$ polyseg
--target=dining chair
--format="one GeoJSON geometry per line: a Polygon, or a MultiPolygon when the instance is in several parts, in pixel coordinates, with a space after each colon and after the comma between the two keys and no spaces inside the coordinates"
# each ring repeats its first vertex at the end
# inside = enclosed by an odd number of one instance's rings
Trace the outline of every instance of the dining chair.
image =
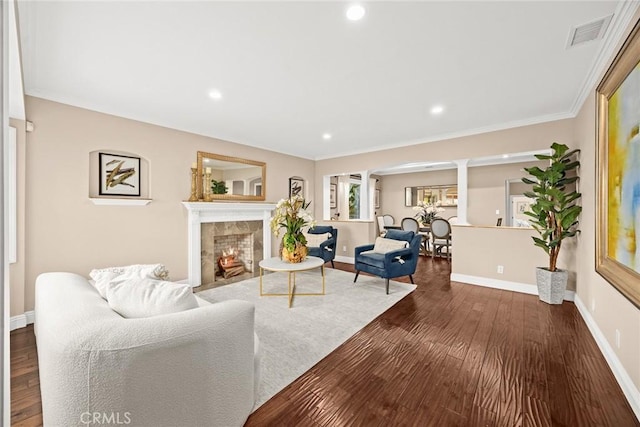
{"type": "Polygon", "coordinates": [[[447,219],[447,220],[451,226],[452,225],[458,224],[458,217],[456,216],[452,216],[447,219]]]}
{"type": "Polygon", "coordinates": [[[383,238],[386,234],[385,224],[383,216],[377,216],[377,222],[379,230],[379,235],[383,238]]]}
{"type": "Polygon", "coordinates": [[[394,225],[395,220],[393,216],[388,214],[384,214],[386,215],[383,215],[384,225],[387,226],[394,225]]]}
{"type": "Polygon", "coordinates": [[[442,254],[443,249],[446,249],[447,255],[447,259],[451,260],[451,248],[452,244],[451,239],[451,227],[449,221],[442,218],[435,218],[431,223],[432,249],[432,259],[437,253],[442,254]]]}
{"type": "Polygon", "coordinates": [[[421,243],[421,247],[423,250],[423,254],[427,255],[429,251],[429,233],[420,232],[420,226],[418,222],[415,218],[410,217],[406,217],[402,219],[401,224],[402,230],[407,231],[412,231],[416,234],[419,234],[422,238],[421,243]]]}

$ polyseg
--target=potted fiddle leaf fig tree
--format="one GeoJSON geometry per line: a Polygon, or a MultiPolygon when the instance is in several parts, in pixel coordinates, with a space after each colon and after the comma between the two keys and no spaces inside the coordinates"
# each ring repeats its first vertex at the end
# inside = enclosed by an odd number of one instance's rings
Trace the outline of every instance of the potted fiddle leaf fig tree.
{"type": "Polygon", "coordinates": [[[533,237],[534,244],[544,250],[549,256],[549,267],[537,267],[536,272],[536,278],[540,300],[552,304],[561,304],[564,298],[568,277],[568,271],[557,269],[558,257],[564,240],[575,236],[578,232],[578,218],[582,210],[581,206],[576,204],[577,200],[581,197],[581,193],[577,192],[574,185],[579,177],[574,173],[581,163],[573,157],[580,150],[570,150],[566,145],[553,142],[551,146],[552,153],[548,155],[535,155],[538,160],[549,160],[549,165],[543,169],[537,166],[524,169],[531,177],[521,179],[524,183],[532,185],[532,190],[523,194],[534,200],[525,214],[531,218],[530,222],[535,230],[539,233],[540,237],[533,237]]]}

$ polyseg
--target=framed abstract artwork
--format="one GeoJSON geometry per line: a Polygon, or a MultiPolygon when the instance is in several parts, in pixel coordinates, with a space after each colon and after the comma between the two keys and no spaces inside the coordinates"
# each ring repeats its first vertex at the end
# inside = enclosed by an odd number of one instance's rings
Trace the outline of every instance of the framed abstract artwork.
{"type": "Polygon", "coordinates": [[[99,194],[113,196],[140,196],[140,157],[135,157],[105,153],[99,153],[99,194]]]}
{"type": "Polygon", "coordinates": [[[597,89],[598,113],[597,159],[596,271],[635,305],[640,307],[640,21],[635,27],[619,52],[597,89]]]}
{"type": "Polygon", "coordinates": [[[304,181],[302,178],[294,176],[289,178],[289,197],[300,196],[305,197],[304,186],[304,181]]]}

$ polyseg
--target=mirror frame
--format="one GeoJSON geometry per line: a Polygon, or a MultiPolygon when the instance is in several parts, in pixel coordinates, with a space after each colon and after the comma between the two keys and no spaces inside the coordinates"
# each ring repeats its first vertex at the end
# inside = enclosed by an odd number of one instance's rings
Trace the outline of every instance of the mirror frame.
{"type": "Polygon", "coordinates": [[[260,196],[224,194],[211,194],[212,201],[219,200],[233,200],[256,201],[264,201],[266,196],[266,163],[262,162],[227,156],[207,152],[197,151],[197,195],[199,201],[204,201],[203,188],[203,183],[204,179],[203,174],[203,158],[209,158],[222,161],[238,163],[260,167],[262,170],[262,191],[260,196]]]}

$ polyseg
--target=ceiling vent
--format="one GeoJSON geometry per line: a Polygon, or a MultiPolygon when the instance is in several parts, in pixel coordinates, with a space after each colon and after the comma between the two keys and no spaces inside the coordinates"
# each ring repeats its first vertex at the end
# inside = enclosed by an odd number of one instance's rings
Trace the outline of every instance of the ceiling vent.
{"type": "Polygon", "coordinates": [[[573,47],[579,45],[595,40],[601,39],[604,35],[613,16],[614,15],[610,15],[571,29],[567,44],[567,48],[573,47]]]}

